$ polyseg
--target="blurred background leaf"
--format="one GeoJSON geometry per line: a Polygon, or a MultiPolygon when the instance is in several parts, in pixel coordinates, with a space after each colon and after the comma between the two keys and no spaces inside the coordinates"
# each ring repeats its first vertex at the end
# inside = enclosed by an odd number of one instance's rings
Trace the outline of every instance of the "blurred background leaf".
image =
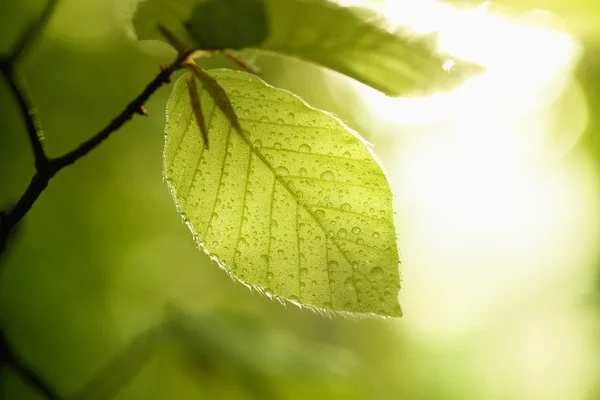
{"type": "Polygon", "coordinates": [[[253,0],[248,2],[236,0],[148,0],[140,3],[133,18],[136,33],[141,40],[153,39],[167,41],[158,26],[163,27],[187,47],[196,49],[215,50],[253,48],[297,58],[323,66],[353,78],[389,95],[394,96],[454,89],[468,77],[483,72],[479,65],[461,60],[452,60],[452,68],[444,68],[450,58],[439,51],[435,35],[418,35],[403,27],[391,27],[389,22],[384,16],[365,8],[351,7],[341,7],[333,1],[325,0],[304,1],[300,0],[253,0]]]}

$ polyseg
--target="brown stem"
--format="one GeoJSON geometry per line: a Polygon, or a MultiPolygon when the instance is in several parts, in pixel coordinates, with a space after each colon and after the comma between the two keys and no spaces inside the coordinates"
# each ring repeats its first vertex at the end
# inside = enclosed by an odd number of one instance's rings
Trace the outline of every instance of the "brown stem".
{"type": "Polygon", "coordinates": [[[23,379],[40,393],[50,400],[60,400],[61,398],[53,388],[42,378],[34,371],[28,367],[14,351],[8,342],[4,331],[0,331],[0,359],[4,365],[9,366],[23,379]]]}
{"type": "Polygon", "coordinates": [[[123,111],[104,128],[73,150],[60,157],[48,160],[34,175],[28,187],[19,200],[14,208],[5,213],[0,228],[0,254],[2,253],[11,232],[27,213],[44,190],[53,176],[65,167],[74,163],[94,149],[137,114],[145,114],[144,104],[149,98],[154,93],[164,84],[170,82],[171,75],[177,70],[188,55],[184,54],[178,57],[174,63],[162,69],[160,73],[150,82],[138,96],[125,107],[123,111]]]}
{"type": "Polygon", "coordinates": [[[6,80],[13,96],[16,100],[25,123],[27,131],[34,157],[36,170],[39,171],[43,169],[49,161],[43,147],[43,132],[39,121],[36,116],[36,112],[28,95],[25,85],[16,72],[13,64],[2,64],[1,69],[2,73],[6,80]]]}
{"type": "Polygon", "coordinates": [[[27,27],[15,42],[4,63],[8,65],[14,65],[23,55],[36,41],[49,21],[58,3],[58,0],[48,0],[40,15],[33,21],[27,27]]]}

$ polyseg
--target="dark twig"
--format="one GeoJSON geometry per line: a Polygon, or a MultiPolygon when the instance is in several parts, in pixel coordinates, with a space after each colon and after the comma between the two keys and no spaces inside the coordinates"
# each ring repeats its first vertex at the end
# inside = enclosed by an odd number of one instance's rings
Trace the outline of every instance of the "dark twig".
{"type": "Polygon", "coordinates": [[[136,115],[144,113],[143,104],[164,84],[170,82],[170,77],[181,65],[187,58],[189,54],[182,54],[170,65],[162,69],[160,73],[155,77],[135,99],[129,103],[121,113],[111,121],[108,125],[75,149],[60,157],[48,161],[44,167],[36,172],[26,190],[13,209],[7,212],[0,228],[0,255],[4,249],[9,236],[13,228],[17,225],[30,209],[47,186],[51,178],[62,169],[88,154],[122,126],[136,115]]]}
{"type": "Polygon", "coordinates": [[[162,69],[160,73],[156,76],[136,98],[128,104],[122,112],[116,117],[104,128],[88,140],[77,147],[77,148],[58,158],[51,160],[52,169],[57,171],[73,163],[87,154],[106,139],[114,132],[120,128],[136,114],[145,114],[144,104],[162,85],[170,82],[170,78],[173,73],[180,68],[181,63],[187,58],[188,54],[182,54],[172,64],[162,69]]]}
{"type": "Polygon", "coordinates": [[[18,104],[22,116],[26,126],[34,157],[36,170],[39,171],[45,168],[49,160],[43,148],[43,132],[35,110],[29,97],[24,83],[15,70],[13,64],[4,64],[1,69],[11,91],[18,104]]]}
{"type": "Polygon", "coordinates": [[[31,22],[29,25],[15,42],[11,50],[3,63],[7,65],[14,65],[35,42],[49,21],[58,3],[58,0],[48,0],[44,8],[38,18],[31,22]]]}
{"type": "MultiPolygon", "coordinates": [[[[15,64],[34,43],[47,23],[59,0],[48,0],[47,4],[37,20],[30,24],[16,42],[11,51],[6,55],[0,57],[0,69],[8,84],[12,94],[18,103],[19,109],[25,123],[35,159],[36,171],[27,188],[14,207],[9,210],[0,211],[0,257],[4,251],[11,232],[24,217],[48,185],[51,178],[62,169],[86,155],[137,114],[148,115],[143,103],[164,84],[170,82],[170,77],[190,56],[192,52],[181,52],[173,64],[163,67],[161,71],[126,108],[104,128],[75,149],[58,158],[49,159],[44,150],[41,126],[35,115],[35,111],[24,84],[16,73],[15,64]]],[[[8,341],[3,331],[0,331],[0,359],[3,369],[11,368],[49,400],[59,400],[60,398],[54,389],[20,359],[8,341]]]]}
{"type": "MultiPolygon", "coordinates": [[[[0,255],[3,253],[9,234],[20,218],[14,218],[28,210],[46,186],[50,176],[48,172],[49,161],[42,144],[43,136],[41,126],[35,115],[35,110],[29,97],[24,83],[16,73],[15,64],[35,42],[48,22],[59,0],[49,0],[37,19],[32,21],[16,41],[9,53],[0,57],[0,69],[7,82],[11,92],[18,104],[19,109],[25,123],[35,160],[36,173],[25,193],[14,208],[0,213],[0,255]]],[[[27,366],[8,342],[5,332],[0,329],[0,354],[1,372],[10,368],[41,394],[50,400],[60,400],[59,394],[35,371],[27,366]]]]}
{"type": "Polygon", "coordinates": [[[49,400],[60,400],[61,398],[54,389],[46,382],[34,371],[27,366],[14,351],[9,344],[4,332],[0,330],[0,354],[1,360],[4,365],[9,366],[23,379],[49,400]]]}

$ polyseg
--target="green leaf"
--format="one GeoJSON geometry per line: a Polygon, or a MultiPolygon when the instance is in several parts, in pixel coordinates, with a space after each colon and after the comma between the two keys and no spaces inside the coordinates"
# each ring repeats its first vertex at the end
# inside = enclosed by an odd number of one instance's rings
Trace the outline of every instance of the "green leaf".
{"type": "Polygon", "coordinates": [[[290,332],[271,328],[267,322],[256,318],[223,311],[201,316],[193,316],[172,307],[165,322],[165,336],[174,346],[189,375],[194,377],[206,398],[229,398],[223,388],[237,389],[238,395],[232,398],[271,399],[306,399],[305,394],[309,393],[320,398],[335,399],[364,399],[363,391],[358,383],[362,376],[357,357],[348,350],[323,343],[303,340],[290,332]]]}
{"type": "Polygon", "coordinates": [[[183,354],[188,358],[209,360],[210,362],[223,364],[232,369],[251,371],[256,374],[268,374],[287,375],[304,378],[322,378],[330,376],[350,376],[354,371],[358,363],[351,353],[338,348],[320,343],[305,342],[290,333],[270,328],[264,322],[239,314],[223,312],[201,316],[193,316],[179,309],[171,308],[165,327],[168,337],[181,348],[183,354]]]}
{"type": "Polygon", "coordinates": [[[312,62],[339,72],[393,96],[411,94],[416,92],[451,89],[457,86],[468,76],[482,71],[481,67],[457,60],[449,73],[442,67],[449,58],[436,50],[435,35],[417,36],[404,29],[390,28],[388,21],[370,10],[344,7],[327,0],[146,0],[138,8],[134,16],[133,23],[139,38],[165,40],[157,27],[164,26],[177,38],[191,48],[198,49],[217,50],[251,48],[278,53],[312,62]]]}
{"type": "Polygon", "coordinates": [[[333,116],[312,108],[291,93],[271,87],[253,75],[237,71],[220,70],[208,72],[228,93],[242,129],[239,133],[205,90],[199,89],[211,143],[209,151],[205,149],[201,134],[194,119],[184,77],[178,79],[168,104],[164,161],[166,177],[180,212],[200,245],[237,279],[272,296],[319,309],[396,316],[402,315],[397,298],[400,287],[398,265],[399,261],[392,207],[392,194],[387,180],[368,145],[333,116]]]}

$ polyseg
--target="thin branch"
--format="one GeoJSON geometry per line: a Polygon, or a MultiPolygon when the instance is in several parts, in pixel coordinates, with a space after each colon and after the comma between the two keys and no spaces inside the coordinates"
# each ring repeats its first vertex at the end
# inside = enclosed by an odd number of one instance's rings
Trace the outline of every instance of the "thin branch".
{"type": "Polygon", "coordinates": [[[170,82],[170,77],[176,70],[180,68],[180,64],[188,57],[184,55],[179,57],[174,63],[162,69],[160,73],[156,76],[136,98],[127,105],[125,109],[104,128],[88,140],[81,144],[77,148],[58,158],[51,160],[52,168],[57,171],[73,163],[87,154],[95,148],[137,114],[147,115],[147,113],[144,107],[144,103],[163,85],[170,82]]]}
{"type": "Polygon", "coordinates": [[[4,62],[7,65],[15,64],[18,60],[35,42],[49,21],[58,3],[58,0],[48,0],[44,8],[38,18],[30,23],[29,25],[16,41],[12,49],[4,62]]]}
{"type": "Polygon", "coordinates": [[[41,123],[37,117],[37,113],[29,96],[28,91],[23,81],[18,75],[12,64],[2,65],[1,71],[13,95],[17,102],[20,111],[26,126],[27,132],[34,156],[36,170],[39,171],[45,168],[49,160],[45,152],[43,145],[43,132],[41,128],[41,123]]]}
{"type": "Polygon", "coordinates": [[[49,400],[60,400],[61,398],[54,389],[39,376],[35,371],[28,367],[14,351],[8,343],[4,332],[0,330],[0,350],[1,360],[5,366],[9,366],[23,379],[49,400]]]}
{"type": "Polygon", "coordinates": [[[0,225],[0,256],[4,253],[5,248],[11,232],[33,205],[47,186],[51,176],[41,172],[36,172],[25,191],[15,206],[10,210],[6,211],[0,225]]]}
{"type": "Polygon", "coordinates": [[[72,164],[89,153],[137,114],[146,115],[144,104],[162,85],[170,82],[171,75],[180,68],[182,63],[189,57],[188,53],[179,55],[174,63],[161,69],[161,71],[134,100],[130,102],[120,114],[116,117],[104,128],[73,150],[60,157],[48,161],[44,167],[36,172],[27,188],[13,209],[6,212],[0,228],[0,254],[2,254],[10,234],[13,229],[24,217],[47,186],[51,178],[58,172],[67,166],[72,164]]]}

